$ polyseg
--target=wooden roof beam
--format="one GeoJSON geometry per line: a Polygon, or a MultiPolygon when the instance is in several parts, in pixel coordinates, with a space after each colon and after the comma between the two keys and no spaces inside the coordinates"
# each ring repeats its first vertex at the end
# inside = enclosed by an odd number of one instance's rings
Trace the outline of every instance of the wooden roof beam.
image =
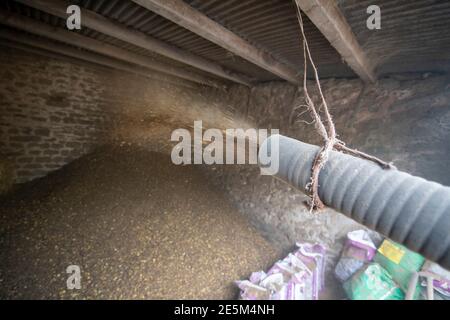
{"type": "Polygon", "coordinates": [[[88,51],[79,49],[43,38],[37,37],[17,31],[13,30],[0,29],[0,40],[6,40],[6,46],[17,48],[24,50],[51,57],[67,57],[72,58],[78,61],[83,61],[106,67],[139,75],[155,81],[161,81],[173,84],[178,86],[182,86],[195,89],[198,84],[152,70],[101,55],[88,51]]]}
{"type": "Polygon", "coordinates": [[[294,84],[300,84],[298,71],[276,60],[271,54],[256,47],[223,26],[192,7],[182,0],[132,0],[136,3],[145,8],[154,12],[202,37],[214,43],[270,72],[294,84]]]}
{"type": "MultiPolygon", "coordinates": [[[[210,73],[217,76],[231,81],[250,86],[250,79],[244,75],[238,74],[224,68],[218,64],[187,51],[171,45],[147,35],[139,31],[128,28],[119,23],[113,21],[106,18],[101,15],[89,10],[81,9],[81,25],[104,34],[164,56],[177,61],[210,73]]],[[[58,0],[17,0],[17,1],[34,8],[65,19],[69,16],[65,13],[70,2],[58,0]]]]}
{"type": "Polygon", "coordinates": [[[352,69],[360,78],[366,82],[375,82],[376,78],[372,66],[358,42],[350,26],[337,6],[336,2],[328,0],[294,0],[298,6],[316,26],[352,69]]]}
{"type": "Polygon", "coordinates": [[[92,51],[104,55],[164,73],[195,82],[219,88],[226,86],[221,82],[202,75],[187,71],[179,68],[175,68],[165,63],[160,62],[152,58],[134,53],[112,45],[107,44],[79,34],[75,32],[68,31],[58,27],[54,27],[19,14],[12,14],[4,10],[0,10],[0,23],[34,34],[92,51]]]}

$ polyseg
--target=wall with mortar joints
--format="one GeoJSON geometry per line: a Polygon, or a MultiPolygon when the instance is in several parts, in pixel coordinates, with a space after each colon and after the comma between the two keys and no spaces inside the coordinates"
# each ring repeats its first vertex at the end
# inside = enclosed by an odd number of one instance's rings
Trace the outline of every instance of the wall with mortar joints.
{"type": "Polygon", "coordinates": [[[106,91],[105,82],[107,75],[86,67],[27,53],[19,50],[3,49],[0,53],[0,152],[14,166],[15,182],[20,183],[41,177],[90,151],[97,145],[103,142],[107,136],[106,132],[112,123],[113,113],[105,112],[106,104],[101,100],[106,91]]]}
{"type": "MultiPolygon", "coordinates": [[[[375,155],[388,161],[393,161],[399,169],[450,186],[450,80],[448,76],[432,75],[425,74],[403,79],[399,77],[380,80],[375,86],[364,86],[360,80],[326,80],[322,81],[324,91],[340,137],[350,146],[375,155]]],[[[205,171],[228,195],[238,209],[272,241],[279,244],[288,251],[296,241],[322,242],[328,247],[329,267],[333,266],[340,253],[343,238],[347,232],[362,227],[350,219],[329,208],[317,214],[311,214],[303,202],[309,199],[305,195],[283,182],[269,176],[260,176],[258,166],[246,165],[238,166],[205,166],[205,171]]],[[[250,91],[242,92],[242,88],[236,87],[230,97],[241,110],[248,110],[248,116],[261,128],[279,128],[281,133],[309,143],[320,144],[321,140],[316,133],[310,117],[305,113],[298,117],[305,109],[295,107],[305,102],[303,92],[290,85],[274,82],[257,86],[250,91]],[[249,94],[249,99],[243,99],[249,94]]],[[[317,100],[317,94],[311,85],[311,92],[317,100]]]]}
{"type": "Polygon", "coordinates": [[[91,151],[98,146],[105,143],[133,143],[158,150],[163,147],[168,150],[171,144],[167,142],[173,129],[192,126],[194,120],[204,120],[205,126],[219,127],[228,121],[233,112],[230,103],[225,108],[218,97],[213,103],[205,92],[177,85],[162,81],[150,80],[141,76],[80,62],[62,59],[56,60],[14,49],[1,49],[0,57],[0,158],[7,158],[13,165],[17,183],[25,182],[44,175],[91,151]],[[170,129],[162,136],[157,132],[163,123],[170,129]]]}
{"type": "MultiPolygon", "coordinates": [[[[445,185],[450,185],[450,177],[448,169],[450,162],[450,76],[424,74],[404,79],[399,76],[380,80],[376,85],[364,86],[360,80],[331,79],[322,81],[323,89],[340,138],[349,145],[375,155],[389,161],[394,161],[398,168],[445,185]]],[[[254,119],[259,128],[279,128],[282,133],[309,143],[321,144],[321,139],[317,134],[307,112],[298,117],[306,108],[294,108],[304,103],[303,91],[282,83],[270,83],[255,87],[252,91],[248,106],[241,106],[249,109],[249,117],[254,119]]],[[[309,89],[317,100],[316,92],[311,84],[309,89]]]]}

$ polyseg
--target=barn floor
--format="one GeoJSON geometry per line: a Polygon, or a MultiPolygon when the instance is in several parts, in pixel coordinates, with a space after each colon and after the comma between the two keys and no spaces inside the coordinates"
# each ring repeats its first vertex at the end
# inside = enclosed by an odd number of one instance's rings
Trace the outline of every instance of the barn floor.
{"type": "Polygon", "coordinates": [[[267,268],[281,256],[281,252],[266,241],[228,202],[221,192],[212,187],[195,166],[173,166],[168,156],[139,149],[107,147],[95,152],[76,161],[44,178],[25,185],[1,202],[0,217],[0,298],[81,298],[110,299],[219,298],[236,298],[238,292],[232,281],[249,276],[252,271],[267,268]],[[66,290],[66,268],[70,265],[79,265],[81,269],[81,290],[66,290]]]}

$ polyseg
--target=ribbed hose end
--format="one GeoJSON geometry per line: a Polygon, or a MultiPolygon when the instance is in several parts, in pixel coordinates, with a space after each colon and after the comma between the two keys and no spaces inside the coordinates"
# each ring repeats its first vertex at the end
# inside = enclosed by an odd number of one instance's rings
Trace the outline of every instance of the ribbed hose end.
{"type": "MultiPolygon", "coordinates": [[[[386,170],[372,162],[338,152],[333,151],[319,176],[319,195],[324,204],[342,213],[356,221],[380,233],[437,263],[450,270],[450,188],[400,171],[391,169],[386,170]]],[[[310,179],[312,165],[319,147],[280,135],[270,137],[263,142],[260,148],[259,157],[270,152],[272,159],[278,155],[279,167],[276,176],[304,192],[310,179]]]]}

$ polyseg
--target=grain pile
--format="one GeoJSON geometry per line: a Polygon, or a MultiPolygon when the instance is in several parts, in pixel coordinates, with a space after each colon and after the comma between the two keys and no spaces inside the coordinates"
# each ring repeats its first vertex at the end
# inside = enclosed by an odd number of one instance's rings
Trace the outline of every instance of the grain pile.
{"type": "Polygon", "coordinates": [[[106,298],[148,299],[157,298],[235,298],[238,291],[232,281],[249,276],[252,271],[266,268],[282,254],[269,244],[229,204],[226,198],[210,184],[195,166],[172,166],[169,156],[130,147],[107,147],[73,162],[61,170],[35,182],[25,185],[13,194],[1,199],[0,216],[0,298],[106,298]],[[73,264],[81,266],[81,290],[67,290],[66,285],[66,267],[73,264]]]}

